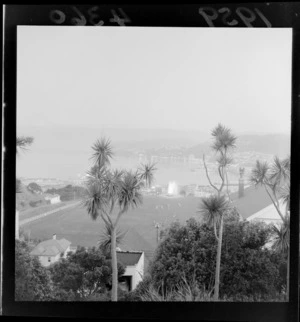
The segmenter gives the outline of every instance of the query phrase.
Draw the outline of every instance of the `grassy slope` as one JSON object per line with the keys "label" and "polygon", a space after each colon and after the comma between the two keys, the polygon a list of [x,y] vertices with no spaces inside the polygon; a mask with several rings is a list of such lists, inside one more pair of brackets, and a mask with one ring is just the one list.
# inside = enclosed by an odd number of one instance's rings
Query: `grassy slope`
{"label": "grassy slope", "polygon": [[[36,194],[31,192],[27,189],[25,185],[21,185],[22,192],[20,193],[16,193],[16,209],[20,211],[19,215],[20,220],[22,220],[38,215],[57,208],[70,204],[74,202],[72,199],[72,201],[62,202],[58,204],[48,204],[45,199],[43,195]],[[40,203],[35,207],[30,206],[30,201],[34,201],[34,202],[38,201],[41,200],[41,203]],[[23,205],[20,203],[24,203]]]}
{"label": "grassy slope", "polygon": [[21,184],[21,193],[16,193],[16,209],[20,211],[23,211],[27,209],[32,209],[34,208],[29,205],[30,201],[35,201],[33,202],[40,201],[42,202],[38,205],[40,206],[44,206],[47,205],[46,201],[42,195],[36,194],[33,193],[28,190],[27,189],[25,185]]}
{"label": "grassy slope", "polygon": [[[200,219],[200,216],[196,213],[199,202],[199,198],[192,197],[180,198],[145,197],[143,206],[124,214],[120,221],[120,228],[128,231],[127,235],[121,248],[125,250],[154,250],[156,246],[156,230],[154,227],[154,221],[160,222],[166,228],[169,224],[177,219],[181,222],[185,222],[188,219],[193,216]],[[38,238],[44,240],[50,238],[55,232],[58,238],[65,238],[72,242],[72,245],[92,246],[96,246],[104,226],[101,219],[94,221],[90,219],[85,209],[78,207],[61,211],[21,227],[25,230],[30,231],[33,238]],[[156,209],[156,206],[163,206],[163,209]]]}
{"label": "grassy slope", "polygon": [[67,205],[74,203],[74,201],[70,201],[66,202],[61,202],[57,204],[44,205],[42,206],[31,208],[25,210],[20,212],[19,216],[20,220],[24,220],[30,218],[44,213]]}

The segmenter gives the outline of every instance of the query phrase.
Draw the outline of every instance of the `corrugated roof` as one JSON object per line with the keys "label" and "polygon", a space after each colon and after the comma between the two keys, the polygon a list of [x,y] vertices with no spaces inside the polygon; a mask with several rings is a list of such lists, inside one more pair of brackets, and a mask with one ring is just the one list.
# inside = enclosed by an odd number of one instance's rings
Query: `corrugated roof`
{"label": "corrugated roof", "polygon": [[256,186],[251,186],[249,187],[244,189],[244,196],[240,198],[238,196],[238,192],[231,194],[231,198],[234,204],[242,217],[245,219],[266,207],[270,205],[272,202],[264,188],[264,187],[259,186],[255,187]]}
{"label": "corrugated roof", "polygon": [[140,258],[142,254],[142,252],[117,252],[117,261],[122,263],[125,266],[131,266],[136,265],[139,261]]}
{"label": "corrugated roof", "polygon": [[51,240],[44,241],[40,243],[32,250],[30,254],[32,255],[43,256],[55,256],[60,253],[64,252],[71,244],[72,243],[65,239],[58,240],[54,239],[49,239]]}

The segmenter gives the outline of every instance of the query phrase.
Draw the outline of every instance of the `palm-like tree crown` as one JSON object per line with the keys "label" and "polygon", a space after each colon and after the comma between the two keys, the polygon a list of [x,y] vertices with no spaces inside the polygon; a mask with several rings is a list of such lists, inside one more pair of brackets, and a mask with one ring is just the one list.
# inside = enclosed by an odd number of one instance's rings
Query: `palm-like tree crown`
{"label": "palm-like tree crown", "polygon": [[276,155],[273,162],[273,163],[270,169],[269,180],[278,186],[290,179],[290,165],[289,158],[282,160],[280,160]]}
{"label": "palm-like tree crown", "polygon": [[215,139],[214,143],[212,147],[215,151],[219,152],[220,151],[226,151],[230,148],[234,148],[237,137],[233,135],[230,129],[221,124],[218,124],[217,127],[212,130],[212,135]]}
{"label": "palm-like tree crown", "polygon": [[271,166],[266,162],[261,162],[257,160],[255,166],[252,170],[250,178],[250,181],[256,185],[259,184],[266,184],[272,187],[276,188],[281,185],[289,182],[290,176],[290,159],[288,158],[281,161],[276,155]]}
{"label": "palm-like tree crown", "polygon": [[221,217],[229,208],[230,207],[228,202],[225,197],[226,196],[211,195],[211,196],[204,198],[202,198],[199,208],[199,212],[203,217],[204,222],[211,226],[218,224]]}
{"label": "palm-like tree crown", "polygon": [[82,201],[82,205],[86,208],[88,213],[94,221],[98,218],[101,213],[105,213],[107,212],[107,208],[109,204],[109,200],[103,190],[100,182],[96,180],[94,182],[90,182],[87,186],[87,197]]}
{"label": "palm-like tree crown", "polygon": [[104,188],[107,176],[108,176],[109,171],[106,167],[102,166],[100,167],[96,164],[88,171],[87,172],[87,177],[86,175],[87,182],[86,180],[87,185],[92,185],[96,182],[103,188]]}
{"label": "palm-like tree crown", "polygon": [[28,146],[32,144],[34,139],[32,138],[34,137],[28,137],[20,136],[22,137],[17,137],[16,142],[17,152],[18,154],[18,149],[26,150]]}
{"label": "palm-like tree crown", "polygon": [[267,184],[269,183],[268,174],[269,170],[269,166],[267,162],[261,162],[258,160],[257,159],[255,167],[252,169],[250,177],[250,182],[256,185],[261,184]]}
{"label": "palm-like tree crown", "polygon": [[155,168],[155,164],[147,163],[149,164],[142,165],[139,170],[140,172],[140,179],[145,181],[147,186],[151,186],[154,181],[154,171],[158,169]]}
{"label": "palm-like tree crown", "polygon": [[233,159],[233,158],[227,155],[223,154],[221,154],[217,159],[217,161],[220,166],[225,167],[230,164],[232,163]]}
{"label": "palm-like tree crown", "polygon": [[[106,254],[109,254],[111,250],[111,243],[112,227],[111,225],[105,224],[105,228],[101,235],[99,240],[98,243],[99,248]],[[116,245],[119,246],[123,241],[128,231],[122,231],[119,229],[117,229],[116,232]]]}
{"label": "palm-like tree crown", "polygon": [[119,170],[115,169],[117,170],[107,172],[107,176],[105,178],[105,184],[103,189],[107,197],[110,201],[110,211],[111,213],[113,209],[116,202],[120,196],[122,190],[124,173],[126,173],[122,170]]}
{"label": "palm-like tree crown", "polygon": [[110,164],[110,160],[113,156],[113,153],[110,140],[105,138],[101,138],[100,140],[98,139],[91,148],[95,151],[92,157],[95,161],[96,164],[100,167],[102,167]]}
{"label": "palm-like tree crown", "polygon": [[129,207],[136,207],[142,203],[142,195],[140,191],[143,180],[149,183],[153,182],[153,172],[155,169],[153,164],[147,164],[138,172],[133,173],[132,171],[117,170],[112,171],[105,166],[109,164],[110,157],[113,155],[109,140],[103,138],[96,141],[93,147],[94,153],[95,164],[87,173],[87,184],[88,195],[83,204],[93,219],[95,219],[102,214],[110,214],[114,208],[115,204],[118,204],[122,212],[127,211]]}
{"label": "palm-like tree crown", "polygon": [[140,191],[142,183],[141,182],[139,178],[139,176],[137,172],[136,172],[129,171],[124,174],[124,176],[121,187],[119,197],[118,199],[120,208],[124,211],[128,210],[130,206],[134,208],[142,204],[142,195]]}
{"label": "palm-like tree crown", "polygon": [[279,188],[279,196],[282,200],[285,205],[287,205],[287,208],[289,211],[290,207],[290,181],[283,185],[283,186]]}
{"label": "palm-like tree crown", "polygon": [[272,230],[274,238],[274,242],[272,246],[273,249],[280,252],[285,253],[288,251],[289,247],[290,235],[290,231],[289,226],[290,228],[290,222],[289,217],[286,217],[284,221],[280,226],[279,229],[276,225],[272,225]]}

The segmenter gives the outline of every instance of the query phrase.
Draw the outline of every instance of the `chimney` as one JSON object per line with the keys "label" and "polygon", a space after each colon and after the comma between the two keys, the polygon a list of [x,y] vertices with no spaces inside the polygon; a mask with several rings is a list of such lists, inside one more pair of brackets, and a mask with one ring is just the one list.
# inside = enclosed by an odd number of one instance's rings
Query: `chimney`
{"label": "chimney", "polygon": [[56,234],[53,234],[53,239],[56,240]]}
{"label": "chimney", "polygon": [[241,198],[244,196],[244,177],[243,179],[244,172],[244,168],[240,168],[239,170],[240,174],[239,181],[238,193],[238,197]]}

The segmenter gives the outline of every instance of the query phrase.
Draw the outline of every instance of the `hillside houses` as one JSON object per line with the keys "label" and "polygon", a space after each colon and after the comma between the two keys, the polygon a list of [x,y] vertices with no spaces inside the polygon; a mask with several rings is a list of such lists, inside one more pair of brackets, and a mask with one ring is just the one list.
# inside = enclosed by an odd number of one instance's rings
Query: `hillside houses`
{"label": "hillside houses", "polygon": [[40,243],[31,251],[30,255],[33,256],[37,256],[44,267],[47,267],[56,262],[61,258],[66,258],[67,254],[70,250],[70,248],[71,242],[63,238],[59,240],[57,239],[56,238],[56,234],[54,234],[52,239],[44,241]]}
{"label": "hillside houses", "polygon": [[[119,280],[119,284],[122,289],[126,291],[132,291],[137,287],[138,283],[142,281],[144,276],[145,268],[145,256],[143,251],[123,251],[120,249],[118,249],[117,254],[117,259],[125,268],[125,272]],[[58,239],[56,238],[56,234],[54,234],[52,239],[44,241],[38,244],[29,254],[38,258],[42,266],[47,267],[58,262],[61,258],[66,258],[68,253],[76,251],[77,247],[71,246],[71,242],[65,239],[66,238]]]}

